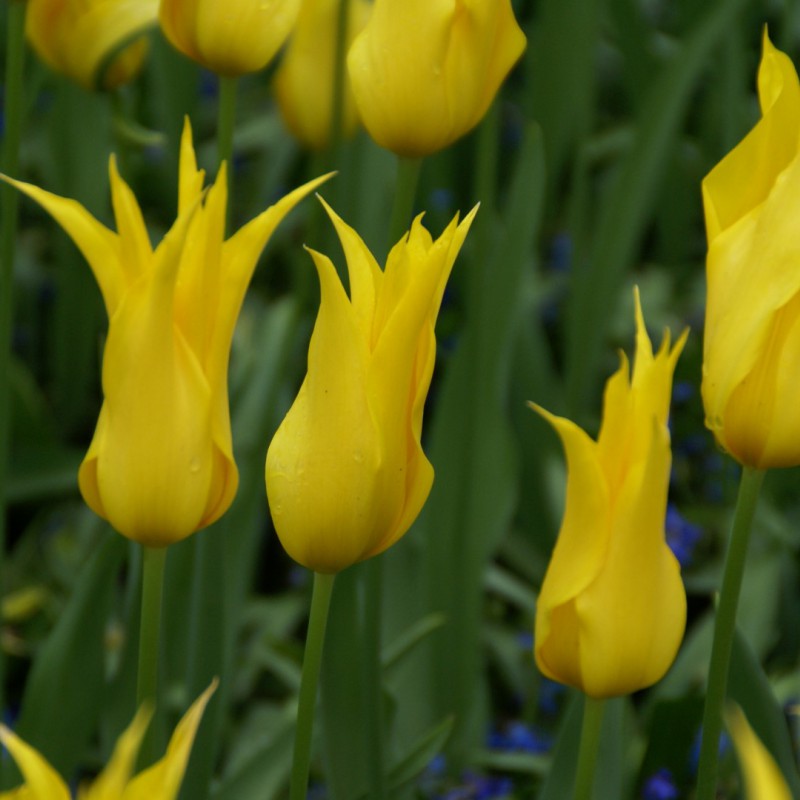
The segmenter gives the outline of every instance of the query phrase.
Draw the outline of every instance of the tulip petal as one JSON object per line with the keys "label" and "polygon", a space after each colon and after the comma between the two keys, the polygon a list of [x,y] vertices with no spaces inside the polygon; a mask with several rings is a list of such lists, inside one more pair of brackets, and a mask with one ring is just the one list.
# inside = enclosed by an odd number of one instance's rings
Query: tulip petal
{"label": "tulip petal", "polygon": [[730,706],[726,711],[725,718],[737,752],[746,789],[746,797],[750,800],[791,800],[791,792],[783,775],[773,757],[751,728],[744,714],[738,706]]}
{"label": "tulip petal", "polygon": [[767,199],[777,178],[796,157],[798,136],[800,132],[800,85],[791,60],[772,45],[765,28],[763,46],[763,55],[759,72],[759,96],[763,117],[753,129],[704,179],[702,186],[709,243]]}
{"label": "tulip petal", "polygon": [[27,800],[70,800],[70,794],[68,789],[61,778],[42,756],[33,748],[21,740],[9,729],[5,725],[0,725],[0,740],[9,752],[22,773],[26,785],[9,796]]}
{"label": "tulip petal", "polygon": [[[321,302],[309,349],[307,375],[295,401],[270,444],[266,464],[267,493],[276,530],[285,549],[294,560],[318,572],[333,573],[362,559],[377,538],[388,528],[394,509],[387,504],[381,490],[385,487],[382,440],[367,399],[367,349],[359,333],[352,307],[330,259],[311,251],[320,278]],[[309,487],[313,487],[314,502],[309,504]]]}
{"label": "tulip petal", "polygon": [[119,800],[174,800],[180,788],[196,733],[207,705],[219,682],[215,679],[192,705],[178,724],[172,736],[165,756],[151,767],[138,775],[130,782]]}
{"label": "tulip petal", "polygon": [[120,261],[127,283],[131,283],[146,270],[152,259],[152,249],[146,227],[137,201],[132,191],[118,173],[115,156],[111,155],[109,163],[110,186],[117,229],[118,240],[125,242],[126,257]]}
{"label": "tulip petal", "polygon": [[75,243],[90,265],[102,293],[109,318],[113,316],[123,292],[125,283],[124,271],[121,261],[119,239],[117,234],[107,228],[98,221],[77,201],[56,195],[29,184],[1,176],[7,183],[14,186],[35,201],[56,220]]}
{"label": "tulip petal", "polygon": [[[193,145],[192,132],[190,121],[187,115],[184,120],[181,138],[179,161],[179,181],[178,212],[179,216],[185,213],[192,207],[198,204],[202,196],[205,177],[205,171],[197,168],[196,156]],[[162,3],[162,9],[168,4]]]}
{"label": "tulip petal", "polygon": [[664,526],[667,493],[671,460],[668,432],[651,418],[651,432],[639,429],[638,435],[651,442],[649,451],[643,461],[629,469],[614,507],[607,554],[596,578],[576,599],[577,614],[580,620],[580,652],[584,691],[592,697],[611,697],[629,693],[653,684],[661,678],[674,660],[685,629],[686,601],[678,563],[665,541]]}
{"label": "tulip petal", "polygon": [[484,115],[503,80],[525,47],[525,38],[515,20],[509,0],[407,0],[403,3],[376,0],[370,20],[353,43],[348,54],[348,68],[358,109],[371,136],[382,146],[404,156],[423,156],[443,148],[473,127]]}
{"label": "tulip petal", "polygon": [[152,716],[152,710],[144,705],[137,713],[130,725],[118,739],[112,756],[105,768],[86,791],[80,795],[80,800],[120,800],[133,772],[141,744]]}
{"label": "tulip petal", "polygon": [[561,439],[567,459],[568,475],[564,516],[559,534],[537,603],[535,649],[537,663],[544,674],[562,681],[569,675],[572,685],[584,685],[577,670],[581,660],[576,657],[580,642],[580,623],[574,603],[576,599],[596,578],[602,568],[609,545],[610,525],[610,500],[605,480],[596,452],[596,445],[586,433],[568,419],[554,416],[537,405],[531,404],[532,408],[553,426]]}
{"label": "tulip petal", "polygon": [[318,197],[333,223],[344,252],[348,269],[351,303],[363,338],[371,350],[374,346],[376,337],[374,327],[376,299],[384,276],[376,260],[356,231],[341,219],[322,197]]}

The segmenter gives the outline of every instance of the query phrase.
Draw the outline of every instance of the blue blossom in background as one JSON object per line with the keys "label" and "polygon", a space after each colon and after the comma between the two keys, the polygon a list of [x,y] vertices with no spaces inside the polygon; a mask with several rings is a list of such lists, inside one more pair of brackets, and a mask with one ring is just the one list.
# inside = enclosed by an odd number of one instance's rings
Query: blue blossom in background
{"label": "blue blossom in background", "polygon": [[662,768],[645,781],[642,792],[642,800],[676,800],[679,796],[679,792],[673,779],[672,774],[668,769]]}
{"label": "blue blossom in background", "polygon": [[516,752],[539,753],[547,753],[551,748],[553,743],[551,737],[520,721],[514,721],[504,726],[502,731],[494,730],[489,733],[487,744],[492,749]]}
{"label": "blue blossom in background", "polygon": [[702,534],[702,528],[686,520],[680,513],[675,505],[671,503],[668,505],[665,524],[667,543],[683,569],[691,563],[694,550]]}
{"label": "blue blossom in background", "polygon": [[559,710],[560,702],[566,690],[565,686],[550,679],[544,678],[540,686],[539,695],[539,709],[545,713],[555,715]]}

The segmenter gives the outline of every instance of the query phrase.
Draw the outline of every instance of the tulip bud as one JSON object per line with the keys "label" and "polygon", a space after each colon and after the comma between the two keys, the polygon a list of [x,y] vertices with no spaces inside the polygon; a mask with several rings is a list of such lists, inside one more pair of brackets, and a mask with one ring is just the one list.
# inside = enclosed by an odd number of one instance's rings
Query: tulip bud
{"label": "tulip bud", "polygon": [[256,261],[275,227],[298,201],[325,179],[319,179],[291,192],[224,242],[227,190],[224,165],[208,192],[203,189],[204,172],[197,169],[188,119],[181,146],[178,220],[154,251],[135,196],[119,175],[112,156],[110,178],[117,233],[106,228],[76,202],[15,181],[9,181],[45,208],[74,240],[91,266],[102,292],[109,320],[102,375],[104,401],[90,448],[79,470],[79,486],[87,504],[124,536],[152,547],[169,545],[214,522],[230,506],[238,485],[238,473],[233,459],[227,390],[228,357],[235,324]]}
{"label": "tulip bud", "polygon": [[476,212],[475,208],[459,225],[456,217],[435,242],[418,218],[389,255],[383,272],[359,236],[326,206],[346,254],[352,298],[348,297],[329,258],[312,251],[321,286],[320,308],[309,347],[307,374],[295,401],[272,440],[266,459],[266,488],[274,524],[282,544],[292,558],[315,572],[335,573],[352,564],[381,553],[399,539],[413,523],[428,496],[434,472],[420,445],[423,409],[434,366],[436,344],[434,327],[448,276]]}
{"label": "tulip bud", "polygon": [[537,603],[534,650],[537,663],[544,676],[578,688],[597,699],[635,692],[658,681],[673,662],[683,635],[686,615],[686,599],[678,562],[665,542],[665,521],[671,457],[667,423],[673,371],[687,335],[686,331],[671,350],[668,331],[654,357],[636,294],[636,355],[632,378],[625,355],[619,369],[606,384],[602,425],[597,443],[571,421],[532,406],[553,426],[563,442],[568,468],[566,505],[561,528]]}
{"label": "tulip bud", "polygon": [[796,71],[788,57],[773,47],[765,31],[758,81],[761,119],[750,133],[707,175],[702,184],[708,243],[707,290],[702,391],[707,425],[721,446],[742,464],[757,469],[800,465],[800,416],[797,412],[795,378],[800,372],[800,240],[797,235],[797,221],[800,210],[800,90]]}
{"label": "tulip bud", "polygon": [[89,90],[114,88],[133,79],[142,67],[148,48],[147,39],[135,35],[157,22],[158,0],[30,0],[27,9],[26,34],[32,46],[42,60],[55,71],[62,73]]}
{"label": "tulip bud", "polygon": [[162,29],[166,37],[176,49],[208,69],[222,76],[233,77],[263,69],[275,55],[286,39],[295,23],[301,0],[161,0],[159,16]]}
{"label": "tulip bud", "polygon": [[352,46],[348,55],[348,67],[359,112],[370,135],[379,145],[402,156],[420,157],[442,149],[472,129],[484,116],[504,79],[523,51],[527,40],[515,20],[509,0],[376,0],[371,18]]}
{"label": "tulip bud", "polygon": [[[290,132],[303,144],[313,149],[322,150],[329,144],[333,112],[333,88],[336,51],[337,11],[340,0],[304,0],[296,24],[280,66],[275,76],[274,88],[279,109]],[[347,47],[368,21],[371,5],[364,0],[348,0]],[[348,78],[346,74],[343,89],[342,128],[345,135],[352,134],[356,129],[358,118]]]}

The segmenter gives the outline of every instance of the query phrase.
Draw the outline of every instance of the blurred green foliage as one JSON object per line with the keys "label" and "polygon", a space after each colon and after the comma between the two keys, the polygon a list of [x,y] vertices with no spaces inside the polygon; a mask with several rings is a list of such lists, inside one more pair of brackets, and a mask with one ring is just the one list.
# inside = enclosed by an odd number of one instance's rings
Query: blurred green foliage
{"label": "blurred green foliage", "polygon": [[[631,284],[638,283],[651,329],[692,327],[678,370],[673,408],[673,536],[690,538],[684,572],[690,611],[685,643],[668,677],[646,693],[614,702],[606,715],[597,798],[641,798],[651,775],[668,768],[679,797],[689,797],[714,603],[737,472],[704,430],[699,392],[704,284],[700,179],[756,121],[754,81],[764,23],[778,46],[800,60],[800,5],[789,0],[531,0],[514,4],[530,45],[481,127],[447,151],[425,160],[416,204],[434,233],[480,200],[482,208],[453,273],[438,326],[439,357],[426,412],[424,444],[437,473],[434,491],[413,530],[383,558],[383,715],[389,779],[395,797],[565,797],[579,733],[580,700],[544,681],[533,664],[530,638],[537,593],[559,525],[566,469],[556,438],[524,405],[530,399],[597,432],[603,382],[632,341]],[[1,645],[6,657],[6,717],[68,777],[97,769],[132,714],[140,564],[133,550],[81,505],[75,471],[90,438],[100,403],[99,366],[105,323],[99,293],[75,246],[37,206],[22,202],[14,281],[13,367],[7,376],[13,404],[7,552]],[[230,377],[235,449],[242,479],[235,505],[219,523],[170,550],[167,569],[160,738],[216,674],[223,680],[201,726],[182,794],[188,800],[266,800],[286,795],[310,578],[284,555],[271,528],[261,477],[267,444],[298,388],[319,293],[304,243],[343,261],[328,222],[309,199],[278,228],[257,271],[235,335]],[[183,115],[191,116],[201,163],[215,173],[216,80],[176,54],[155,31],[147,70],[117,101],[76,88],[29,57],[20,177],[75,199],[110,222],[107,160],[115,149],[157,240],[175,215],[178,138]],[[769,475],[744,586],[730,690],[800,792],[793,761],[800,652],[797,470]],[[241,80],[234,143],[232,222],[237,227],[298,183],[335,165],[340,173],[321,192],[376,252],[382,249],[394,184],[394,160],[361,134],[340,152],[338,163],[303,152],[283,128],[270,92],[270,75],[258,74]],[[339,576],[328,634],[312,783],[336,800],[362,797],[365,751],[359,631],[365,613],[359,565]],[[134,148],[114,135],[118,108],[139,124],[166,134],[163,147]],[[725,755],[720,797],[740,797],[735,763]]]}

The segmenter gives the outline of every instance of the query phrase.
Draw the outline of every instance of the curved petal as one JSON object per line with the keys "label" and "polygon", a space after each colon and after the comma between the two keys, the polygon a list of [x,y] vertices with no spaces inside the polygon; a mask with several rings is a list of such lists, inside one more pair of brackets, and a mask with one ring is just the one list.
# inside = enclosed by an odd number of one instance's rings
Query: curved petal
{"label": "curved petal", "polygon": [[28,800],[70,800],[70,794],[68,788],[60,777],[42,756],[33,748],[21,740],[9,729],[5,725],[0,725],[0,740],[9,752],[22,773],[25,781],[24,788],[17,790],[19,797]]}
{"label": "curved petal", "polygon": [[81,795],[81,800],[120,800],[133,772],[141,744],[152,716],[153,710],[144,705],[138,712],[129,726],[118,739],[112,756],[105,768],[93,782],[87,791]]}
{"label": "curved petal", "polygon": [[744,714],[738,706],[732,706],[727,709],[725,717],[737,752],[744,781],[748,800],[791,800],[791,792],[784,777],[772,756],[751,728]]}
{"label": "curved petal", "polygon": [[204,66],[222,75],[236,76],[262,69],[271,60],[288,36],[295,22],[301,0],[262,0],[256,3],[251,0],[229,0],[224,4],[214,0],[196,0],[189,2],[166,0],[161,5],[160,19],[165,35],[177,49]]}
{"label": "curved petal", "polygon": [[[307,376],[296,399],[271,442],[266,459],[266,485],[270,508],[278,536],[289,555],[303,565],[318,572],[333,573],[360,560],[390,523],[402,498],[384,497],[382,440],[367,399],[367,351],[358,331],[352,308],[331,262],[324,256],[311,252],[320,278],[321,302],[309,349]],[[315,500],[309,504],[309,486]]]}
{"label": "curved petal", "polygon": [[567,457],[568,475],[564,517],[558,537],[538,599],[535,624],[535,655],[537,663],[544,674],[557,680],[582,687],[583,681],[580,670],[581,660],[579,652],[581,625],[575,606],[576,599],[596,578],[603,567],[609,545],[611,522],[610,498],[598,459],[596,445],[584,431],[567,419],[554,416],[540,407],[532,404],[532,408],[549,422],[560,436]]}
{"label": "curved petal", "polygon": [[609,697],[627,694],[653,684],[661,678],[673,662],[685,629],[686,601],[678,563],[665,541],[664,525],[671,458],[667,428],[650,419],[651,432],[640,429],[635,434],[650,442],[649,451],[643,461],[629,469],[620,493],[614,505],[607,553],[597,577],[576,598],[576,609],[580,624],[580,652],[584,691],[592,697]]}
{"label": "curved petal", "polygon": [[102,293],[109,318],[113,316],[124,290],[125,282],[125,271],[122,265],[118,235],[107,228],[98,221],[77,201],[56,195],[29,184],[14,180],[5,176],[0,176],[4,180],[18,189],[35,201],[56,220],[75,243],[90,265]]}
{"label": "curved petal", "polygon": [[151,767],[135,777],[120,796],[120,800],[174,800],[180,788],[196,733],[207,705],[218,684],[216,677],[210,685],[192,705],[178,724],[172,736],[164,757]]}

